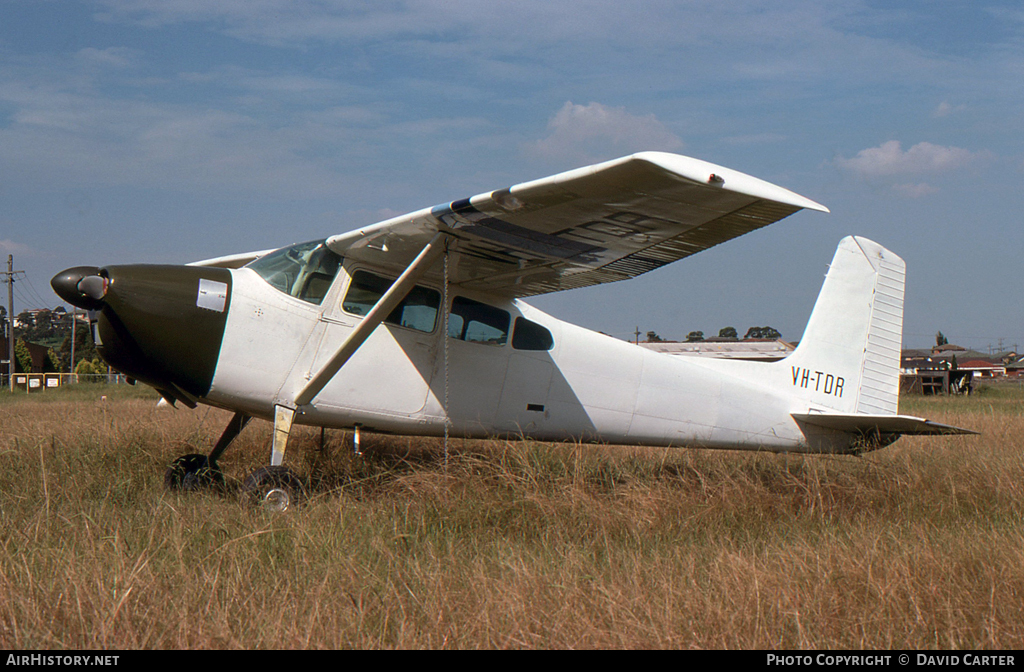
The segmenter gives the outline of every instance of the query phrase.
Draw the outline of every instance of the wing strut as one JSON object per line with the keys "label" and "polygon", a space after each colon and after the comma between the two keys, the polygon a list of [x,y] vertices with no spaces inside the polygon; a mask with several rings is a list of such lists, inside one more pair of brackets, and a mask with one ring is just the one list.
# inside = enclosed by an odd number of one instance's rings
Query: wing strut
{"label": "wing strut", "polygon": [[326,385],[365,341],[376,328],[406,297],[416,283],[444,251],[444,239],[447,235],[439,231],[357,326],[353,330],[332,357],[298,394],[293,402],[298,406],[307,405]]}
{"label": "wing strut", "polygon": [[422,277],[445,250],[445,232],[437,232],[413,261],[348,336],[328,362],[311,378],[294,399],[294,408],[281,405],[275,406],[275,428],[271,464],[275,466],[281,464],[296,408],[309,404],[338,372],[374,331],[406,297],[418,280]]}

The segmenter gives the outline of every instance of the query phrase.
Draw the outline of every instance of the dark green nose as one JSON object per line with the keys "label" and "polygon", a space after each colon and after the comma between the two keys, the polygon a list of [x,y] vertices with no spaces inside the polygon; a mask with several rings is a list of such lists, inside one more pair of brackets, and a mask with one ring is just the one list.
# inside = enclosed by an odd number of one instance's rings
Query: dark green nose
{"label": "dark green nose", "polygon": [[98,312],[94,334],[99,355],[115,369],[155,388],[165,395],[191,405],[209,392],[216,369],[230,301],[231,275],[227,269],[184,266],[150,265],[126,265],[101,268],[79,267],[62,272],[51,281],[56,292],[69,303]]}

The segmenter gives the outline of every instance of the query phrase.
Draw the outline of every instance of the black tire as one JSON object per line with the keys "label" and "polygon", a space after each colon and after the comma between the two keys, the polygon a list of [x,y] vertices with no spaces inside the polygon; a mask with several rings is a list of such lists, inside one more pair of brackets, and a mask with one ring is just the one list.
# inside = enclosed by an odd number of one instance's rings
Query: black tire
{"label": "black tire", "polygon": [[210,465],[207,456],[199,454],[188,454],[178,458],[165,470],[164,483],[166,488],[173,491],[195,491],[224,486],[224,475],[215,467]]}
{"label": "black tire", "polygon": [[273,511],[284,511],[297,505],[305,498],[306,492],[303,482],[294,473],[284,466],[266,466],[256,470],[245,479],[242,486],[243,497],[247,499],[253,505]]}

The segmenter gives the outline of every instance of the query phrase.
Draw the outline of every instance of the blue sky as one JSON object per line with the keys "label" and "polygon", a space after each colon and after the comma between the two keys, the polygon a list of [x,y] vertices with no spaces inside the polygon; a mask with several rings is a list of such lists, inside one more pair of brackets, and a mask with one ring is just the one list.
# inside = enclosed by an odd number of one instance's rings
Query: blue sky
{"label": "blue sky", "polygon": [[675,151],[750,173],[823,203],[833,213],[802,212],[770,227],[631,281],[536,298],[531,302],[556,316],[625,338],[636,328],[680,340],[690,331],[770,325],[798,340],[836,245],[848,233],[870,237],[903,256],[909,268],[903,345],[925,348],[940,329],[952,342],[974,348],[1024,346],[1021,215],[1024,198],[1024,10],[1018,2],[811,0],[704,2],[381,0],[0,0],[0,252],[28,274],[17,286],[15,310],[56,305],[48,279],[66,266],[139,262],[176,263],[324,237],[384,218],[640,150]]}

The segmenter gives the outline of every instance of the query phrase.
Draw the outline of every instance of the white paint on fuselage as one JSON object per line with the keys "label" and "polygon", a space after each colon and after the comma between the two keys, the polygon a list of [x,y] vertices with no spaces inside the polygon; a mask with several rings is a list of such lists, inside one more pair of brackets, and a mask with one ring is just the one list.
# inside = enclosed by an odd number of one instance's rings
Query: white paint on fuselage
{"label": "white paint on fuselage", "polygon": [[[830,452],[846,449],[850,439],[845,434],[824,430],[802,430],[789,414],[806,412],[809,406],[777,383],[789,374],[785,363],[742,362],[683,357],[654,352],[556,319],[520,301],[506,301],[453,288],[450,294],[466,296],[508,310],[514,320],[520,315],[549,329],[555,342],[551,352],[514,350],[510,339],[503,345],[468,342],[444,337],[441,314],[432,334],[386,324],[381,324],[309,406],[299,409],[296,423],[341,428],[360,424],[367,429],[419,435],[443,434],[446,381],[452,435],[480,438],[506,434],[546,440],[579,440],[626,444]],[[361,317],[345,314],[340,305],[349,281],[346,266],[319,307],[277,291],[248,268],[233,270],[232,293],[219,363],[207,402],[272,420],[274,403],[288,406],[308,380],[331,356]]]}

